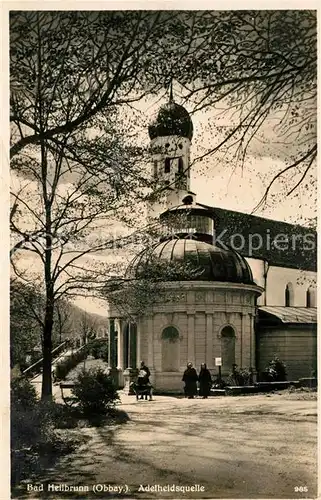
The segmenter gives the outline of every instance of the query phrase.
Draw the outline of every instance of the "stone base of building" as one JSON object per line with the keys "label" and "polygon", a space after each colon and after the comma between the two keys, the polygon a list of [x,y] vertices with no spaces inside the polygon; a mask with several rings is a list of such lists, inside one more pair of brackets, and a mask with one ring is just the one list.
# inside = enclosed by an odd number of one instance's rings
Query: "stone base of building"
{"label": "stone base of building", "polygon": [[124,370],[123,375],[123,379],[124,383],[123,388],[125,392],[129,395],[133,395],[134,391],[129,387],[131,383],[136,381],[138,374],[138,370],[129,367]]}
{"label": "stone base of building", "polygon": [[124,388],[125,383],[124,382],[124,374],[122,369],[121,368],[117,368],[118,372],[118,389],[120,389],[120,390]]}
{"label": "stone base of building", "polygon": [[177,393],[178,392],[184,392],[184,383],[182,382],[183,372],[154,372],[154,381],[153,386],[156,391],[173,392]]}

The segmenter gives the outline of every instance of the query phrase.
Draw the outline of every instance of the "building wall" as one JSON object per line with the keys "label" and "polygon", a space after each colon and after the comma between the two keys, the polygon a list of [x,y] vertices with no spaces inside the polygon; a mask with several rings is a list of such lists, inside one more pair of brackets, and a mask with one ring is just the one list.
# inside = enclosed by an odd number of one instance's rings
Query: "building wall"
{"label": "building wall", "polygon": [[[167,190],[163,196],[149,204],[147,211],[148,219],[159,218],[160,213],[167,209],[180,205],[184,197],[190,191],[190,172],[189,168],[190,160],[190,147],[191,143],[188,138],[177,136],[167,136],[163,137],[158,137],[152,140],[150,145],[152,158],[152,177],[162,182],[168,182],[171,189]],[[175,184],[176,175],[179,171],[179,164],[178,166],[179,156],[183,161],[184,174],[186,178],[186,185],[180,187]],[[169,172],[165,172],[165,158],[172,158]]]}
{"label": "building wall", "polygon": [[262,372],[266,367],[271,359],[276,355],[287,365],[288,380],[296,380],[301,377],[308,377],[312,375],[312,371],[316,369],[317,363],[317,331],[316,326],[306,326],[292,327],[288,325],[283,327],[269,327],[269,329],[263,329],[258,332],[259,351],[259,368]]}
{"label": "building wall", "polygon": [[[255,365],[254,329],[255,297],[260,291],[257,287],[207,282],[185,283],[179,289],[179,300],[166,302],[154,307],[153,312],[148,318],[140,321],[140,345],[138,351],[143,354],[151,371],[151,381],[157,390],[175,391],[183,389],[182,375],[189,360],[199,371],[201,363],[206,362],[208,367],[213,373],[217,373],[218,369],[215,365],[215,358],[222,356],[221,347],[221,333],[223,328],[229,324],[235,330],[235,361],[239,366],[248,367]],[[169,326],[174,326],[178,332],[178,337],[173,347],[177,353],[179,360],[176,371],[165,372],[163,368],[163,351],[171,346],[162,339],[163,330]],[[226,368],[223,359],[222,374],[226,375],[231,370]],[[177,297],[177,289],[174,285],[173,290]]]}
{"label": "building wall", "polygon": [[[190,162],[190,149],[191,143],[188,138],[172,135],[174,136],[169,136],[157,137],[151,141],[150,146],[152,154],[153,168],[153,175],[161,179],[167,180],[175,187],[175,175],[178,171],[178,158],[181,157],[184,163],[184,170],[188,169]],[[165,170],[165,158],[173,158],[170,167],[170,171],[166,173]],[[188,184],[187,189],[189,189],[189,178],[190,174],[188,171]]]}
{"label": "building wall", "polygon": [[[240,368],[255,367],[255,355],[256,351],[254,329],[255,302],[261,290],[257,287],[219,283],[201,282],[185,282],[180,284],[169,284],[169,292],[179,299],[167,301],[154,307],[153,312],[138,319],[137,362],[144,360],[151,370],[151,381],[157,390],[183,390],[182,375],[189,360],[199,370],[201,363],[206,362],[209,369],[215,374],[219,371],[215,364],[215,358],[222,357],[222,344],[221,333],[224,326],[231,325],[235,332],[235,361]],[[258,339],[259,363],[258,369],[263,370],[276,353],[287,364],[290,380],[309,375],[316,366],[316,331],[307,326],[297,327],[284,326],[277,329],[270,327],[267,331],[262,325]],[[270,267],[268,277],[267,304],[284,306],[284,291],[287,283],[292,283],[294,290],[294,306],[305,307],[307,284],[295,284],[295,280],[303,274],[297,270],[285,268]],[[175,326],[178,331],[178,339],[175,348],[178,358],[177,371],[167,372],[163,370],[164,359],[162,333],[166,326]],[[256,260],[253,269],[256,274],[257,283],[263,285],[263,262]],[[315,278],[315,273],[306,273],[305,279]],[[230,372],[222,364],[222,372],[223,376]]]}
{"label": "building wall", "polygon": [[266,282],[264,276],[266,265],[263,260],[250,258],[246,258],[251,268],[255,282],[263,288],[266,288],[265,292],[258,299],[258,305],[285,306],[285,288],[288,283],[292,283],[294,295],[293,307],[306,307],[306,294],[307,290],[311,285],[315,290],[317,277],[317,273],[315,272],[282,267],[270,266],[268,268]]}

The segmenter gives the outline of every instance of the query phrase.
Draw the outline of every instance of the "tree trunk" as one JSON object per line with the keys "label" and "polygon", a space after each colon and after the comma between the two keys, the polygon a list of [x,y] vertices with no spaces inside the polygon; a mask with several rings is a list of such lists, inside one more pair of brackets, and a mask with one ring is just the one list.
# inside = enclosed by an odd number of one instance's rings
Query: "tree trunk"
{"label": "tree trunk", "polygon": [[43,365],[42,388],[42,400],[52,399],[52,335],[54,319],[54,288],[51,270],[52,249],[51,246],[51,238],[47,235],[46,242],[45,269],[46,299],[43,338]]}
{"label": "tree trunk", "polygon": [[53,310],[52,301],[47,295],[47,299],[45,315],[45,320],[43,338],[43,362],[42,385],[42,394],[41,396],[42,400],[52,400],[52,340],[53,318]]}
{"label": "tree trunk", "polygon": [[45,315],[43,337],[43,365],[42,388],[42,400],[52,400],[52,337],[54,318],[54,283],[51,266],[52,262],[52,249],[51,226],[51,206],[50,202],[47,202],[46,207],[46,227],[47,231],[46,242],[46,248],[44,268],[45,275],[46,295]]}

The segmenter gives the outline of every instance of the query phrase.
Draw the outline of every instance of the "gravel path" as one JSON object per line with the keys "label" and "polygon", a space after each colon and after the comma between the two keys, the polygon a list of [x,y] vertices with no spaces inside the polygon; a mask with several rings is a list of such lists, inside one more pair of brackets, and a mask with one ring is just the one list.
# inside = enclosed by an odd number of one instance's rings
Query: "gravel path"
{"label": "gravel path", "polygon": [[[316,498],[317,406],[315,399],[307,400],[286,393],[282,394],[214,398],[189,400],[156,395],[154,402],[137,401],[123,393],[120,408],[128,413],[131,420],[126,424],[110,427],[82,429],[82,433],[88,436],[88,442],[72,454],[61,459],[53,470],[48,472],[38,484],[44,484],[44,492],[37,495],[43,498],[48,497],[47,484],[89,487],[89,492],[70,493],[53,493],[49,496],[56,499],[69,498],[131,498],[143,499],[166,498],[176,499],[223,498]],[[196,492],[147,491],[168,485],[179,489],[195,486]],[[102,491],[118,487],[124,488],[123,493]],[[38,498],[34,492],[24,498]],[[92,485],[102,485],[97,487],[95,495]]]}

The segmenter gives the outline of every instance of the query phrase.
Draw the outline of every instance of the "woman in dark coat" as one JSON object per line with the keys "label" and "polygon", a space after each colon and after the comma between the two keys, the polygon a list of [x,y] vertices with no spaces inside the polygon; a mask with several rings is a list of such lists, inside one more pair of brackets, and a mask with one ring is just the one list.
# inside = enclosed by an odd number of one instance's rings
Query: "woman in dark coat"
{"label": "woman in dark coat", "polygon": [[191,362],[190,361],[187,365],[187,369],[185,371],[182,379],[185,383],[185,396],[192,400],[197,393],[197,384],[198,378],[197,373]]}
{"label": "woman in dark coat", "polygon": [[201,368],[199,375],[199,379],[200,389],[199,394],[204,398],[208,398],[212,384],[212,380],[211,375],[205,363],[202,363]]}

